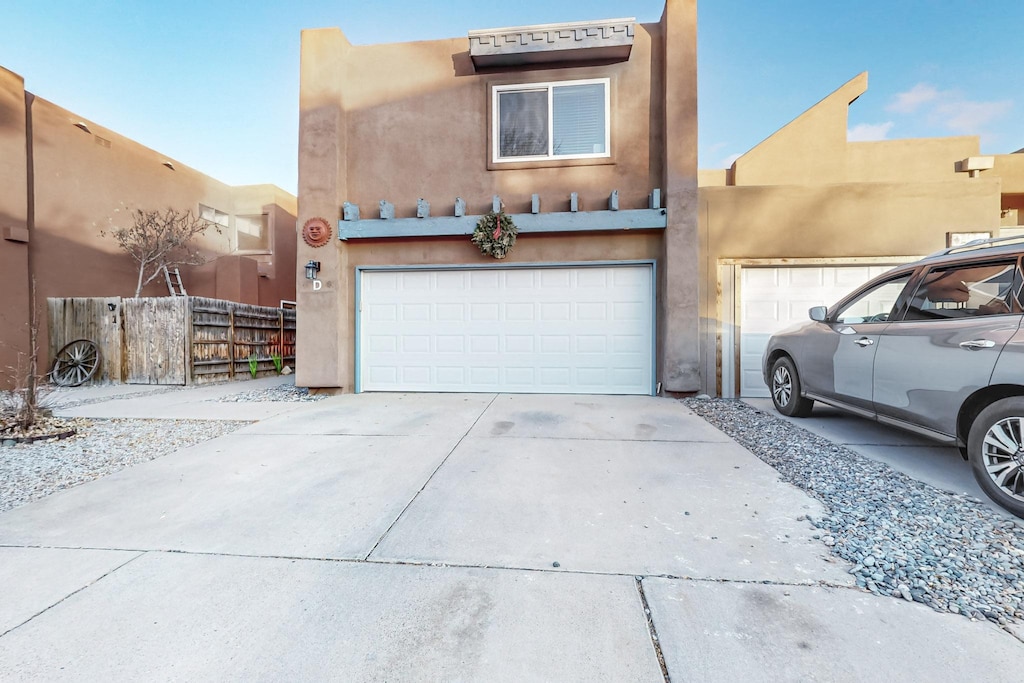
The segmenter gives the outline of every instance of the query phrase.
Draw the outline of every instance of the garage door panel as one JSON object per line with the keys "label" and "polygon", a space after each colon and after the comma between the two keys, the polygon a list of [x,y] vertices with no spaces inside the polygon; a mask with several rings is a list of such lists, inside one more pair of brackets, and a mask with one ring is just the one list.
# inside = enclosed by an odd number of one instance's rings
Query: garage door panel
{"label": "garage door panel", "polygon": [[892,268],[893,266],[858,266],[800,267],[744,267],[741,272],[739,362],[740,395],[744,397],[768,397],[769,393],[761,371],[761,359],[771,335],[793,325],[808,320],[808,309],[821,305],[830,306],[870,279]]}
{"label": "garage door panel", "polygon": [[470,273],[470,290],[491,289],[498,289],[500,274],[496,271],[477,270]]}
{"label": "garage door panel", "polygon": [[360,274],[360,389],[379,391],[505,391],[576,393],[651,393],[653,382],[653,268],[648,264],[619,266],[419,271],[415,277],[395,277],[395,272],[366,270]]}

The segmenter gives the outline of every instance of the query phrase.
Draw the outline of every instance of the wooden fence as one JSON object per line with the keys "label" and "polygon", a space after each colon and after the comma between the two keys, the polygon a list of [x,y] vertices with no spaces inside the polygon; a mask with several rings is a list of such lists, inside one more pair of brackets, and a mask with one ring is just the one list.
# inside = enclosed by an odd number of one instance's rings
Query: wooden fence
{"label": "wooden fence", "polygon": [[157,298],[48,298],[50,363],[64,345],[77,339],[88,339],[96,344],[100,352],[101,366],[93,380],[148,384],[178,385],[251,378],[250,360],[255,364],[257,377],[277,374],[277,362],[294,368],[295,348],[295,311],[250,305],[199,297],[161,297]]}

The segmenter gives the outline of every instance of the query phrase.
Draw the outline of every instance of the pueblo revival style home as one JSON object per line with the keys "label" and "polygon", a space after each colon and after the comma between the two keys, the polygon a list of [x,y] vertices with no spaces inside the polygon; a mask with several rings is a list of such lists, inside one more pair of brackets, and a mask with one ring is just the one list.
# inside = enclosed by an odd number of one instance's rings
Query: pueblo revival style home
{"label": "pueblo revival style home", "polygon": [[[770,333],[806,318],[808,307],[833,303],[870,276],[967,239],[1024,234],[1024,153],[982,156],[978,136],[853,142],[848,139],[848,107],[867,91],[867,73],[857,75],[739,158],[729,170],[696,171],[695,2],[668,0],[660,22],[642,25],[628,19],[484,30],[451,40],[354,47],[338,29],[305,31],[302,38],[299,223],[308,238],[299,244],[298,267],[311,266],[298,284],[299,385],[347,391],[398,390],[615,393],[706,393],[723,396],[766,396],[759,360]],[[503,209],[518,228],[518,237],[502,261],[483,254],[469,238],[486,213]]]}
{"label": "pueblo revival style home", "polygon": [[[132,209],[161,210],[171,207],[201,216],[213,225],[197,242],[207,259],[205,265],[181,267],[180,278],[188,294],[277,307],[284,300],[295,300],[295,197],[273,185],[230,186],[27,91],[22,77],[0,66],[0,289],[5,295],[0,313],[0,389],[7,388],[30,352],[30,285],[34,283],[42,367],[49,368],[45,357],[48,346],[46,297],[131,297],[135,291],[138,273],[136,261],[121,251],[109,233],[114,227],[127,227]],[[143,289],[142,296],[168,296],[168,286],[162,276]]]}
{"label": "pueblo revival style home", "polygon": [[[307,30],[302,35],[299,174],[299,266],[309,273],[298,281],[298,385],[347,391],[472,391],[645,394],[700,391],[704,373],[699,331],[700,292],[706,281],[697,228],[696,1],[668,0],[660,22],[643,25],[630,18],[473,31],[458,39],[356,47],[337,29]],[[494,210],[510,217],[519,235],[503,260],[484,254],[470,238],[483,218],[485,240],[509,238],[487,215]]]}

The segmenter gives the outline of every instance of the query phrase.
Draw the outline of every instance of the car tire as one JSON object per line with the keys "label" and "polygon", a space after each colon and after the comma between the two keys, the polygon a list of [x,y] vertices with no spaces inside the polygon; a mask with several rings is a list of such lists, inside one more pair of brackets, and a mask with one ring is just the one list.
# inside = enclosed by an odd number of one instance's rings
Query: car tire
{"label": "car tire", "polygon": [[801,383],[793,361],[787,356],[782,356],[775,361],[771,370],[769,387],[774,405],[777,411],[784,415],[792,417],[805,417],[810,414],[813,406],[813,400],[801,396]]}
{"label": "car tire", "polygon": [[1018,517],[1024,517],[1024,397],[1010,397],[994,402],[982,411],[973,422],[968,437],[968,453],[974,475],[980,486],[992,500]]}

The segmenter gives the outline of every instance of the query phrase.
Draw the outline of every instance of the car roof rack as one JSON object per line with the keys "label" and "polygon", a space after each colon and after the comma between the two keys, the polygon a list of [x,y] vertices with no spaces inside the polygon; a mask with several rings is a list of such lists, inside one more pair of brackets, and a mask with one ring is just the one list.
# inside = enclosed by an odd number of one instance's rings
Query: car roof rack
{"label": "car roof rack", "polygon": [[973,240],[965,244],[954,247],[950,247],[932,254],[926,258],[938,257],[946,255],[1004,246],[1019,243],[1024,244],[1024,235],[1011,236]]}

